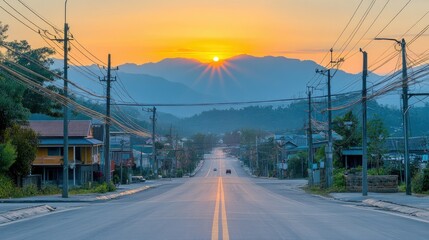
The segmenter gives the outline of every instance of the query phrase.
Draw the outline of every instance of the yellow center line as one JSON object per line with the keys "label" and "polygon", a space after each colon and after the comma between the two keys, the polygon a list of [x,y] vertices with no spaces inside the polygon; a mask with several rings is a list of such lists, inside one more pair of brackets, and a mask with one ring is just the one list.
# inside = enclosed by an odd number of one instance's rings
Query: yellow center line
{"label": "yellow center line", "polygon": [[213,218],[212,229],[212,235],[211,239],[213,240],[217,240],[220,238],[218,237],[219,231],[219,208],[220,200],[221,178],[218,179],[217,193],[216,198],[215,209]]}
{"label": "yellow center line", "polygon": [[222,233],[223,231],[222,238],[224,240],[229,240],[229,234],[227,218],[226,212],[225,201],[225,197],[223,185],[223,181],[221,177],[220,181],[221,189],[221,193],[222,211]]}
{"label": "yellow center line", "polygon": [[[222,235],[222,239],[225,240],[229,240],[229,234],[227,218],[225,203],[225,197],[223,185],[223,181],[222,177],[218,177],[218,184],[216,198],[215,209],[213,218],[212,231],[212,235],[211,239],[214,240],[218,240],[219,238],[219,214],[221,214]],[[221,205],[221,211],[220,213],[219,209]]]}

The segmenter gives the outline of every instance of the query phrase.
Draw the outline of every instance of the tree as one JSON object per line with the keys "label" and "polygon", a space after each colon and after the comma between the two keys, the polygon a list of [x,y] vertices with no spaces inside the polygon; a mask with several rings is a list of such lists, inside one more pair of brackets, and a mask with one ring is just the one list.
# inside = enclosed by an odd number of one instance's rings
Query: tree
{"label": "tree", "polygon": [[259,162],[262,163],[258,166],[260,167],[259,171],[264,174],[262,175],[269,176],[269,170],[272,169],[276,169],[275,165],[277,158],[276,153],[277,155],[277,148],[276,143],[273,138],[269,138],[268,141],[262,143],[258,146]]}
{"label": "tree", "polygon": [[26,127],[22,127],[18,125],[14,125],[7,129],[5,133],[5,139],[15,146],[17,155],[15,162],[10,166],[9,173],[19,186],[21,185],[21,178],[29,174],[31,169],[31,165],[34,160],[36,156],[37,149],[38,143],[38,138],[36,133],[31,129]]}
{"label": "tree", "polygon": [[6,128],[10,127],[14,124],[18,123],[27,119],[30,113],[28,109],[23,106],[22,101],[25,88],[17,83],[0,75],[0,142],[3,142],[3,138],[4,132]]}
{"label": "tree", "polygon": [[288,176],[292,178],[301,177],[306,177],[307,173],[306,169],[307,169],[308,162],[307,161],[308,153],[304,151],[301,151],[291,157],[288,161],[288,166],[287,173],[288,171]]}
{"label": "tree", "polygon": [[361,146],[361,136],[358,131],[358,118],[354,115],[352,111],[348,111],[343,117],[340,116],[335,118],[333,122],[333,130],[343,138],[340,140],[334,141],[334,149],[336,166],[343,167],[341,162],[342,154],[342,150],[352,147]]}
{"label": "tree", "polygon": [[[56,52],[49,48],[43,47],[45,48],[32,49],[28,42],[24,40],[20,41],[15,41],[5,43],[13,50],[8,50],[6,56],[6,65],[30,79],[39,85],[43,86],[56,93],[60,94],[62,90],[50,83],[50,82],[55,80],[56,76],[60,74],[60,72],[51,71],[49,68],[53,63],[53,61],[50,57]],[[29,89],[26,89],[23,96],[23,105],[33,113],[40,113],[55,117],[59,117],[62,116],[62,105],[49,99],[42,95]],[[23,70],[13,64],[8,63],[12,62],[28,69],[34,73]]]}
{"label": "tree", "polygon": [[8,171],[9,171],[9,169],[15,161],[16,157],[17,157],[15,145],[14,147],[10,142],[6,142],[5,144],[0,144],[0,173],[4,173]]}
{"label": "tree", "polygon": [[[2,25],[0,21],[0,43],[8,48],[5,55],[0,55],[0,61],[5,65],[17,72],[28,78],[37,84],[46,88],[56,93],[61,93],[61,90],[52,84],[51,83],[61,73],[58,71],[52,71],[48,68],[53,64],[53,60],[50,58],[55,52],[54,50],[46,47],[33,49],[26,40],[8,42],[6,41],[7,37],[6,33],[8,29],[8,25]],[[32,113],[40,113],[56,117],[62,116],[62,105],[47,98],[45,96],[35,92],[28,88],[23,88],[21,85],[16,91],[13,99],[15,103],[22,106]],[[0,77],[7,80],[19,82],[19,80],[15,77],[5,73],[6,72],[0,72]],[[24,66],[27,70],[23,70]],[[4,91],[8,91],[7,87]]]}
{"label": "tree", "polygon": [[368,147],[368,157],[372,166],[374,163],[378,171],[382,163],[382,156],[386,153],[385,142],[388,135],[388,131],[385,127],[383,121],[377,116],[376,116],[368,122],[368,136],[369,140]]}

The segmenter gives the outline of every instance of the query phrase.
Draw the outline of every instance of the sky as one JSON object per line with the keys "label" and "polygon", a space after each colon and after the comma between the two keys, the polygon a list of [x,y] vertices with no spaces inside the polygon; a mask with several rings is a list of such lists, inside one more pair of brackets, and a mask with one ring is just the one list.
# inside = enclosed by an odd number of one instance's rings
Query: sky
{"label": "sky", "polygon": [[[330,62],[329,49],[333,47],[333,60],[344,59],[339,67],[345,71],[355,73],[362,72],[362,56],[358,49],[363,47],[368,53],[370,70],[383,74],[388,73],[398,67],[398,57],[393,57],[391,61],[385,62],[390,54],[397,53],[399,49],[392,41],[371,41],[375,36],[399,39],[403,37],[408,41],[412,39],[429,24],[429,0],[225,0],[67,0],[67,21],[74,38],[95,56],[103,61],[110,52],[114,66],[127,63],[143,64],[149,62],[158,62],[165,58],[190,58],[205,62],[211,62],[216,55],[221,60],[237,55],[246,54],[257,56],[281,56],[314,61],[325,66]],[[20,1],[24,3],[49,22],[62,29],[64,25],[64,0],[0,0],[0,6],[13,14],[34,28],[34,24],[54,34],[53,28],[32,13]],[[35,48],[49,45],[38,35],[1,9],[0,22],[9,25],[9,40],[19,40],[26,39]],[[420,55],[429,49],[429,30],[410,44],[407,52],[411,61],[417,61]],[[71,52],[81,64],[92,64],[87,58],[72,48]],[[11,6],[32,22],[31,24],[10,7]]]}

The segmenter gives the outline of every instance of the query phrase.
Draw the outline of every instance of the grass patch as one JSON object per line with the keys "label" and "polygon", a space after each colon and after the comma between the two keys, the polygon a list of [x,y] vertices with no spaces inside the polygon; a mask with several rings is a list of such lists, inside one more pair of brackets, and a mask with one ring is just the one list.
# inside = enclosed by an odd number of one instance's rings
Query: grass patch
{"label": "grass patch", "polygon": [[103,183],[99,184],[87,184],[84,186],[70,189],[69,192],[72,195],[82,194],[101,193],[112,192],[116,190],[116,186],[112,183],[109,184]]}
{"label": "grass patch", "polygon": [[331,193],[346,192],[345,187],[342,187],[334,186],[330,188],[322,188],[318,186],[305,186],[301,188],[306,192],[310,194],[318,195],[326,197],[333,197],[329,194]]}
{"label": "grass patch", "polygon": [[[39,190],[36,185],[30,185],[23,187],[16,187],[12,180],[8,177],[0,174],[0,198],[19,198],[37,196],[42,196],[58,194],[62,193],[62,189],[55,185],[45,185]],[[112,183],[108,184],[104,183],[99,184],[97,183],[88,183],[83,186],[69,189],[69,194],[73,195],[82,194],[101,193],[112,192],[116,190],[116,186]]]}

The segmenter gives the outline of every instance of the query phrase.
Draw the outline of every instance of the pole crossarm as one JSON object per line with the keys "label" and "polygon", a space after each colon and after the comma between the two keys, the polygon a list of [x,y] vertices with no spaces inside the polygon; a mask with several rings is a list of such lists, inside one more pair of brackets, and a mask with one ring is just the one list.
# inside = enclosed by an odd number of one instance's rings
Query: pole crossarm
{"label": "pole crossarm", "polygon": [[429,96],[429,93],[409,93],[408,96],[409,98],[415,96]]}

